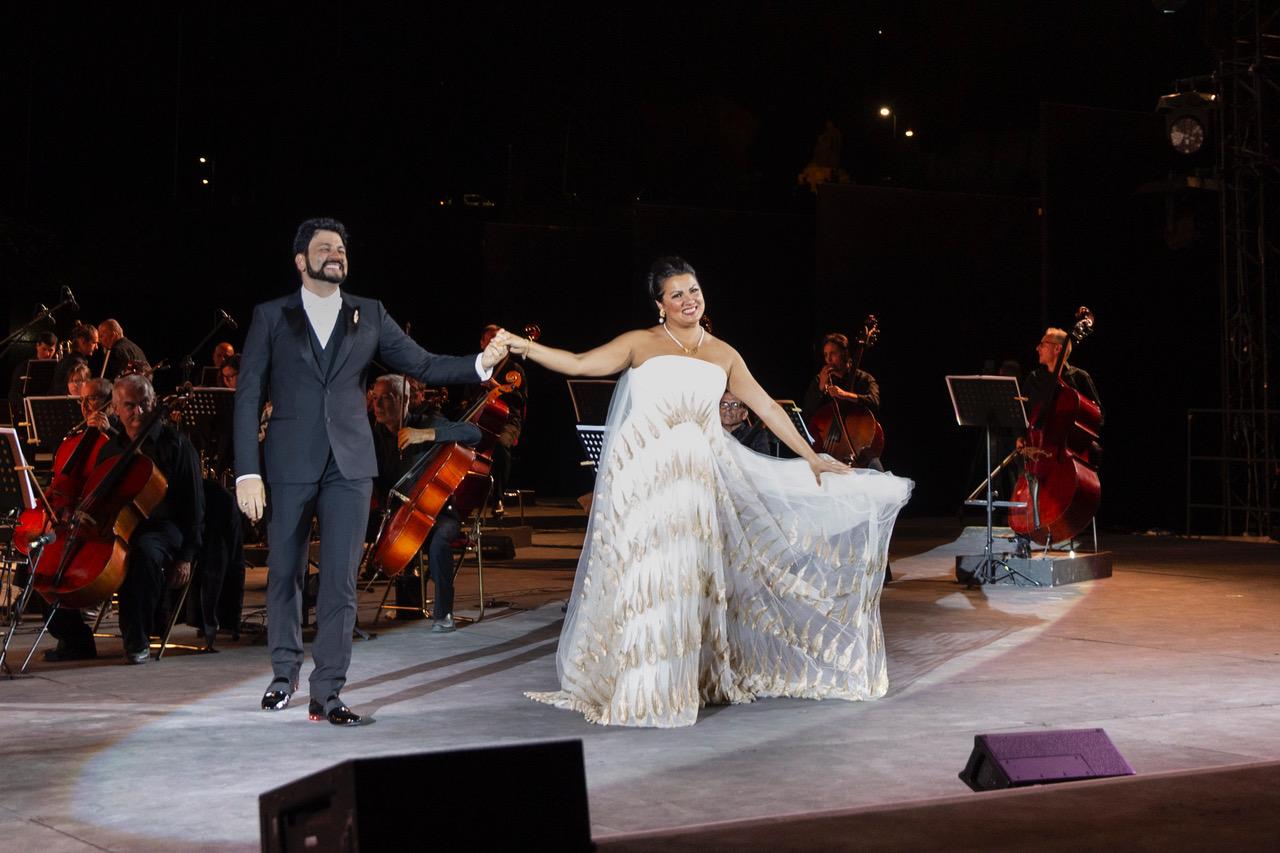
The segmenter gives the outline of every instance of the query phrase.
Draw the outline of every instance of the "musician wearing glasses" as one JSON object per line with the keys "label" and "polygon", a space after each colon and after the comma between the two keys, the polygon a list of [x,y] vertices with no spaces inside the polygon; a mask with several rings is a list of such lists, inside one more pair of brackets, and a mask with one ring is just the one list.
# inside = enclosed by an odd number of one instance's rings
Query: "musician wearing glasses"
{"label": "musician wearing glasses", "polygon": [[[1034,411],[1035,407],[1045,399],[1056,384],[1054,372],[1061,357],[1062,363],[1061,376],[1066,385],[1098,404],[1100,411],[1102,406],[1095,383],[1088,372],[1069,363],[1072,346],[1066,330],[1051,327],[1046,329],[1036,349],[1039,364],[1022,381],[1022,390],[1027,400],[1026,406],[1028,417]],[[1065,346],[1066,354],[1062,354]]]}
{"label": "musician wearing glasses", "polygon": [[722,427],[736,440],[744,446],[759,453],[772,455],[771,435],[761,422],[752,423],[749,416],[750,412],[744,403],[730,392],[726,390],[722,396],[719,405],[719,416]]}

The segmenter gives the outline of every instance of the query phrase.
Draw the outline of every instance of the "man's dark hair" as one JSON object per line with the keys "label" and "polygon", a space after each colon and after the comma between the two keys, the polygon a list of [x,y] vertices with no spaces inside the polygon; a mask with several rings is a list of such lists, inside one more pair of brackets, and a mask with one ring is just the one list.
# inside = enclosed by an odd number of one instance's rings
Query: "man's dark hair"
{"label": "man's dark hair", "polygon": [[72,332],[74,339],[86,341],[92,339],[96,336],[96,327],[81,322],[77,322]]}
{"label": "man's dark hair", "polygon": [[830,343],[835,344],[841,348],[847,355],[850,349],[848,337],[841,333],[833,332],[825,335],[822,340],[823,345]]}
{"label": "man's dark hair", "polygon": [[679,256],[664,256],[656,259],[651,265],[647,279],[647,286],[651,298],[661,303],[663,291],[663,286],[666,280],[677,275],[687,274],[693,276],[696,280],[696,273],[694,269],[689,263]]}
{"label": "man's dark hair", "polygon": [[238,374],[240,370],[241,357],[240,354],[236,354],[227,357],[219,368],[219,372],[224,368],[230,367]]}
{"label": "man's dark hair", "polygon": [[348,242],[348,235],[344,225],[335,219],[322,217],[308,219],[301,223],[296,232],[293,243],[294,253],[306,256],[310,242],[317,230],[326,230],[336,232],[340,237],[345,246]]}
{"label": "man's dark hair", "polygon": [[45,330],[39,333],[36,337],[36,343],[56,347],[58,343],[58,337],[54,332]]}

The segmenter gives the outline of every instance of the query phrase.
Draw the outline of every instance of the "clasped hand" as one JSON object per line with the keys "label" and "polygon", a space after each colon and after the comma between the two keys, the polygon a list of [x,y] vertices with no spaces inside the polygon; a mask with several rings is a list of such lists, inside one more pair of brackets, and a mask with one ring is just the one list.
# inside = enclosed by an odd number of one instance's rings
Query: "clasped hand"
{"label": "clasped hand", "polygon": [[505,351],[514,354],[524,354],[528,352],[530,345],[530,340],[513,334],[504,329],[500,329],[495,335],[490,345],[500,345]]}
{"label": "clasped hand", "polygon": [[504,330],[500,330],[483,350],[481,357],[481,364],[486,370],[491,369],[507,357],[509,349],[509,341],[504,339],[504,336],[510,337]]}

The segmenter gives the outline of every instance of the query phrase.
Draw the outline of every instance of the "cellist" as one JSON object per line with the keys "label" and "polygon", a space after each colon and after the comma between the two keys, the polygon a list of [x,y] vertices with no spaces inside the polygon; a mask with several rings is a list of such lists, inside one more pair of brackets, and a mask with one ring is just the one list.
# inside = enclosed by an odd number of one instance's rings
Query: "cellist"
{"label": "cellist", "polygon": [[[192,561],[200,546],[204,511],[204,500],[197,454],[190,441],[165,419],[156,420],[144,436],[143,429],[157,398],[150,381],[140,374],[127,374],[116,380],[112,389],[112,408],[121,426],[99,448],[95,467],[104,465],[127,450],[135,439],[142,438],[139,451],[150,458],[168,482],[164,497],[131,535],[125,577],[118,591],[125,660],[131,664],[142,664],[150,660],[149,640],[167,575],[169,586],[180,587],[189,581]],[[77,502],[84,496],[77,493],[73,498]],[[88,648],[93,650],[91,634]]]}
{"label": "cellist", "polygon": [[[374,479],[374,499],[385,508],[389,492],[414,461],[438,442],[454,442],[474,446],[483,438],[480,428],[472,423],[455,422],[428,411],[411,412],[408,408],[408,382],[403,375],[389,374],[377,378],[371,392],[374,420],[373,435],[379,475]],[[432,610],[432,633],[447,633],[455,630],[452,618],[453,584],[453,561],[451,542],[461,534],[460,518],[447,504],[436,520],[426,541],[427,567],[435,587],[435,601]],[[419,582],[406,572],[397,577],[397,606],[421,607]]]}
{"label": "cellist", "polygon": [[[874,415],[879,416],[880,395],[878,384],[874,376],[865,370],[853,367],[848,338],[845,334],[832,332],[824,336],[822,344],[823,366],[810,383],[802,400],[802,415],[807,423],[825,402],[832,399],[855,403],[866,408]],[[865,459],[865,466],[878,471],[884,470],[878,456]]]}
{"label": "cellist", "polygon": [[[104,379],[86,379],[79,387],[81,413],[84,420],[84,429],[72,432],[63,441],[55,455],[56,460],[66,459],[61,468],[56,468],[52,482],[46,492],[50,507],[61,519],[69,515],[78,501],[89,474],[96,466],[101,449],[117,426],[111,423],[112,383]],[[49,633],[58,640],[57,647],[43,652],[43,659],[52,662],[92,659],[96,657],[96,648],[92,632],[78,609],[59,607],[49,624]],[[64,449],[76,446],[78,452]]]}

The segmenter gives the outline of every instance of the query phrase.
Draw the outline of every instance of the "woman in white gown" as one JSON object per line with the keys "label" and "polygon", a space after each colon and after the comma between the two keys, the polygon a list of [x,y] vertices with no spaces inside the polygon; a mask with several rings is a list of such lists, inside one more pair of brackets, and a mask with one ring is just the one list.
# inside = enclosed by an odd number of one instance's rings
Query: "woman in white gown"
{"label": "woman in white gown", "polygon": [[[625,334],[581,355],[551,348],[502,331],[495,342],[551,369],[574,376],[604,376],[624,371],[614,392],[586,538],[557,653],[560,691],[528,694],[530,698],[583,713],[592,723],[673,728],[693,724],[702,705],[745,702],[775,696],[861,700],[883,696],[888,686],[878,604],[893,522],[910,495],[911,481],[878,472],[853,469],[811,450],[785,414],[753,378],[738,352],[700,327],[705,301],[693,269],[679,258],[663,258],[653,264],[648,286],[659,310],[659,325]],[[727,386],[801,459],[777,460],[742,447],[719,426],[718,403]]]}

